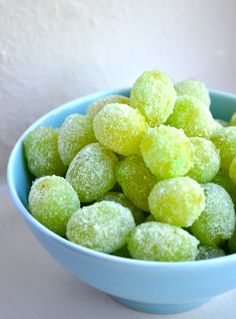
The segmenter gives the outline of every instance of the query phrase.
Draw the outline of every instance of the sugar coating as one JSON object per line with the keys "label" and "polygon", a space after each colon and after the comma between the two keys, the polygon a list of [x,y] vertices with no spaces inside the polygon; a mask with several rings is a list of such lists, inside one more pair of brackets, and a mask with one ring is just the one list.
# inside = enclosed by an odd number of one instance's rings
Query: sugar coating
{"label": "sugar coating", "polygon": [[215,246],[219,246],[223,244],[225,240],[229,239],[232,235],[234,230],[235,224],[235,216],[234,205],[229,195],[224,188],[216,184],[212,183],[204,184],[202,186],[204,190],[206,199],[206,205],[204,210],[200,216],[197,221],[195,221],[191,228],[191,231],[196,238],[204,245]]}
{"label": "sugar coating", "polygon": [[81,150],[78,153],[72,161],[67,171],[66,178],[74,188],[78,194],[79,197],[82,202],[91,202],[100,198],[106,194],[110,190],[111,190],[115,183],[115,166],[118,161],[117,157],[110,151],[106,149],[98,143],[93,143],[86,146]]}
{"label": "sugar coating", "polygon": [[203,260],[215,258],[225,256],[225,255],[224,251],[220,248],[216,247],[201,245],[199,245],[198,249],[198,253],[196,257],[196,260]]}
{"label": "sugar coating", "polygon": [[205,207],[205,198],[203,190],[201,186],[195,181],[189,177],[178,177],[158,182],[154,187],[151,192],[148,199],[151,213],[154,217],[158,221],[182,227],[188,227],[192,225],[194,221],[196,221],[204,209]]}
{"label": "sugar coating", "polygon": [[236,185],[236,156],[235,156],[232,161],[229,168],[229,176],[235,185]]}
{"label": "sugar coating", "polygon": [[135,226],[134,220],[130,210],[117,203],[110,201],[103,201],[96,203],[78,210],[70,219],[67,225],[67,236],[70,241],[88,248],[107,253],[111,253],[125,246],[129,235],[131,231]]}
{"label": "sugar coating", "polygon": [[220,120],[214,120],[214,125],[215,123],[214,127],[215,125],[213,133],[211,137],[215,135],[218,131],[222,130],[223,126],[224,127],[228,125],[223,125],[218,121]]}
{"label": "sugar coating", "polygon": [[153,128],[149,128],[145,134],[141,142],[140,147],[141,153],[143,157],[145,163],[152,173],[156,175],[157,179],[163,179],[185,175],[189,170],[193,164],[193,152],[191,147],[191,143],[189,139],[184,133],[181,129],[177,129],[173,127],[161,125],[161,126]]}
{"label": "sugar coating", "polygon": [[216,175],[219,170],[220,166],[220,156],[219,151],[212,142],[203,138],[197,137],[191,137],[190,140],[193,148],[194,156],[193,166],[189,169],[188,176],[194,179],[200,183],[206,183],[211,181]]}
{"label": "sugar coating", "polygon": [[107,104],[95,117],[93,123],[95,135],[98,141],[102,144],[107,148],[119,154],[126,156],[139,153],[139,147],[141,139],[145,132],[147,128],[147,124],[144,118],[139,111],[132,108],[127,105],[121,104],[115,103],[117,104]]}
{"label": "sugar coating", "polygon": [[101,200],[112,201],[116,202],[129,209],[131,212],[135,221],[136,225],[143,223],[146,217],[146,214],[141,210],[136,207],[123,193],[119,192],[110,192],[101,198],[103,199]]}
{"label": "sugar coating", "polygon": [[221,169],[220,169],[217,174],[212,181],[212,182],[221,186],[228,192],[231,198],[235,205],[236,205],[236,189],[235,185],[230,178],[228,172]]}
{"label": "sugar coating", "polygon": [[149,170],[145,165],[141,157],[137,156],[131,156],[122,161],[118,164],[116,168],[116,178],[122,189],[126,197],[136,206],[143,211],[148,212],[149,210],[148,202],[148,198],[149,194],[156,182],[156,178]]}
{"label": "sugar coating", "polygon": [[159,125],[165,122],[173,110],[176,96],[176,92],[172,81],[165,73],[158,71],[154,70],[150,70],[143,73],[136,81],[133,86],[131,90],[130,97],[130,105],[134,108],[138,108],[145,117],[149,125],[152,127]]}
{"label": "sugar coating", "polygon": [[40,126],[28,134],[24,141],[24,149],[25,155],[27,162],[28,167],[32,174],[38,177],[49,175],[62,175],[66,172],[66,168],[62,162],[59,155],[58,150],[58,130],[53,128],[46,127]]}
{"label": "sugar coating", "polygon": [[176,84],[175,87],[176,91],[178,96],[187,95],[194,97],[200,100],[206,107],[210,108],[211,101],[209,95],[207,87],[206,88],[205,84],[198,80],[191,79],[187,79]]}
{"label": "sugar coating", "polygon": [[229,126],[236,126],[236,111],[232,116],[229,123]]}
{"label": "sugar coating", "polygon": [[186,231],[178,227],[172,226],[167,224],[156,222],[147,222],[149,223],[144,223],[136,227],[132,232],[130,237],[128,241],[128,249],[133,259],[137,259],[155,261],[164,261],[168,262],[181,261],[194,260],[197,254],[197,246],[199,242],[195,237],[191,235]]}
{"label": "sugar coating", "polygon": [[78,197],[75,191],[71,185],[63,178],[58,176],[50,176],[42,177],[36,180],[32,186],[30,191],[28,200],[29,202],[29,210],[34,217],[42,224],[51,230],[59,235],[64,236],[66,235],[66,226],[68,221],[71,216],[80,206],[80,202]]}
{"label": "sugar coating", "polygon": [[96,141],[96,139],[93,130],[93,126],[92,119],[87,116],[79,114],[72,114],[66,118],[59,130],[58,143],[58,150],[61,158],[63,162],[68,167],[72,160],[78,152],[85,146]]}
{"label": "sugar coating", "polygon": [[192,137],[196,136],[200,137],[209,138],[214,133],[215,129],[215,122],[209,110],[202,102],[195,98],[190,96],[185,95],[177,98],[176,101],[173,112],[168,119],[167,123],[172,126],[178,128],[182,128],[187,136]]}
{"label": "sugar coating", "polygon": [[127,97],[119,95],[110,95],[112,96],[107,96],[103,98],[97,100],[91,104],[89,106],[87,110],[87,115],[91,118],[93,119],[96,115],[97,113],[101,111],[101,110],[105,105],[113,103],[117,103],[129,105],[130,103],[130,99]]}
{"label": "sugar coating", "polygon": [[229,240],[228,244],[229,252],[232,253],[236,253],[236,229],[235,227],[234,232],[230,239]]}
{"label": "sugar coating", "polygon": [[233,159],[236,155],[236,127],[231,126],[233,127],[224,127],[220,130],[216,131],[214,135],[212,136],[212,140],[213,142],[220,151],[221,163],[221,168],[225,170],[229,170],[230,165]]}

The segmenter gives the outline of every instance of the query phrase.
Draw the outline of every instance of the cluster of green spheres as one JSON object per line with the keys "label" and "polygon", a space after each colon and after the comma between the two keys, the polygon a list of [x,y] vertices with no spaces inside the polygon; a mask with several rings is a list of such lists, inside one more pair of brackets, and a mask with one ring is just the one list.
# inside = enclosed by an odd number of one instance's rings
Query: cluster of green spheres
{"label": "cluster of green spheres", "polygon": [[236,252],[235,203],[236,205],[236,112],[228,122],[213,118],[210,109],[211,100],[207,87],[199,80],[189,79],[176,83],[163,71],[149,70],[139,76],[130,91],[130,97],[119,95],[109,95],[93,101],[87,108],[87,114],[72,114],[66,117],[60,128],[39,127],[29,133],[24,140],[24,152],[28,169],[35,178],[28,196],[29,211],[35,219],[50,230],[78,245],[114,256],[151,261],[177,262],[210,259]]}

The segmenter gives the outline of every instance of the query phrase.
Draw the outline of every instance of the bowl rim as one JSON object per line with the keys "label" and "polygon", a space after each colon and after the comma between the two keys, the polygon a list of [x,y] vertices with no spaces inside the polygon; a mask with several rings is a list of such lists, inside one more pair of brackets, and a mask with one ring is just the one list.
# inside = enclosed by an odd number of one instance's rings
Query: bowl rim
{"label": "bowl rim", "polygon": [[[94,98],[97,99],[107,95],[123,94],[120,92],[127,92],[131,89],[129,87],[112,90],[100,91],[96,93],[86,95],[73,100],[51,110],[39,118],[28,127],[19,137],[12,150],[8,161],[7,170],[7,183],[9,192],[18,212],[28,224],[30,224],[46,236],[55,241],[60,245],[71,249],[76,252],[81,253],[89,257],[102,260],[130,266],[156,268],[164,267],[166,269],[180,268],[188,266],[189,267],[210,267],[225,263],[236,263],[236,253],[206,260],[183,261],[177,262],[171,262],[151,261],[131,259],[108,254],[90,249],[74,243],[58,235],[47,228],[35,219],[25,207],[18,196],[14,182],[14,177],[13,168],[17,153],[18,153],[27,134],[41,124],[41,122],[51,116],[61,112],[64,108],[72,108],[81,103],[91,102],[89,101]],[[227,97],[236,100],[236,95],[219,90],[209,90],[210,94]]]}

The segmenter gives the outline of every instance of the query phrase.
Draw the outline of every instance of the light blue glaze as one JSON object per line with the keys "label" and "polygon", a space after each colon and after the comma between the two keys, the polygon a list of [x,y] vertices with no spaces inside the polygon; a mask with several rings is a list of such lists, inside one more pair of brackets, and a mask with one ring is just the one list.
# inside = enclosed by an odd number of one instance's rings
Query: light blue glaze
{"label": "light blue glaze", "polygon": [[[72,243],[48,230],[33,218],[27,209],[27,197],[32,181],[32,177],[26,167],[22,142],[28,133],[40,125],[59,127],[66,116],[72,113],[85,113],[88,104],[100,97],[111,94],[120,94],[129,96],[129,89],[120,90],[98,93],[75,100],[60,107],[47,114],[31,125],[25,133],[20,137],[13,150],[8,163],[8,183],[12,198],[18,211],[43,246],[57,261],[82,280],[90,285],[111,295],[119,302],[141,311],[159,313],[172,313],[186,311],[198,306],[213,297],[236,287],[236,254],[204,261],[165,263],[167,262],[151,262],[134,260],[108,255],[87,249]],[[227,121],[236,109],[236,96],[221,92],[211,91],[212,107],[213,116]]]}

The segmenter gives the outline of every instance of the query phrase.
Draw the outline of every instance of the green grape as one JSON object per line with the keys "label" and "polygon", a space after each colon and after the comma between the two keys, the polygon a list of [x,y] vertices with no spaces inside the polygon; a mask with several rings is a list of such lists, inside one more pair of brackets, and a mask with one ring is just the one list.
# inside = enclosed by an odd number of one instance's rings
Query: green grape
{"label": "green grape", "polygon": [[37,177],[49,175],[64,175],[66,171],[66,168],[62,162],[59,155],[58,150],[58,131],[57,129],[40,126],[28,134],[24,141],[24,147],[25,155],[30,172]]}
{"label": "green grape", "polygon": [[202,244],[212,246],[218,246],[222,245],[225,241],[231,237],[233,233],[235,225],[235,216],[234,205],[229,195],[223,187],[213,183],[203,184],[206,200],[206,205],[204,210],[200,216],[197,221],[194,222],[191,228],[191,231],[195,237],[197,237]]}
{"label": "green grape", "polygon": [[143,223],[146,217],[146,214],[135,206],[128,198],[126,198],[124,194],[120,192],[110,192],[103,196],[101,200],[112,201],[116,202],[129,209],[131,212],[135,221],[136,225]]}
{"label": "green grape", "polygon": [[213,142],[220,151],[221,161],[221,166],[224,170],[228,171],[231,163],[233,159],[236,155],[236,127],[225,127],[215,132],[214,136],[212,136],[212,140]]}
{"label": "green grape", "polygon": [[205,198],[203,190],[201,186],[195,181],[189,177],[179,177],[161,181],[156,184],[152,190],[149,196],[149,205],[151,213],[154,217],[158,221],[171,224],[177,226],[184,227],[188,227],[192,225],[194,221],[196,221],[201,214],[204,209],[205,205]]}
{"label": "green grape", "polygon": [[107,148],[119,154],[127,156],[133,154],[139,154],[139,147],[141,139],[147,129],[147,125],[144,118],[139,111],[132,108],[126,105],[117,103],[115,104],[107,104],[95,117],[93,123],[95,135],[98,141],[102,144]]}
{"label": "green grape", "polygon": [[91,118],[93,119],[102,109],[105,105],[109,104],[113,103],[112,104],[116,103],[125,104],[129,105],[129,98],[124,96],[116,95],[110,95],[112,96],[107,96],[103,98],[97,100],[91,104],[89,106],[87,110],[87,115]]}
{"label": "green grape", "polygon": [[141,142],[140,149],[145,163],[152,173],[156,175],[157,179],[163,179],[186,175],[189,170],[193,164],[193,153],[190,140],[186,136],[182,130],[173,127],[161,125],[160,127],[150,128],[148,129]]}
{"label": "green grape", "polygon": [[173,112],[168,119],[167,124],[168,124],[177,128],[182,128],[187,136],[192,137],[197,136],[199,137],[210,138],[213,134],[216,128],[215,122],[209,110],[202,102],[195,98],[190,96],[185,95],[177,98],[176,101]]}
{"label": "green grape", "polygon": [[206,88],[205,84],[198,80],[191,79],[187,79],[176,84],[175,87],[176,91],[178,96],[186,95],[194,97],[200,100],[206,107],[210,108],[211,101],[209,95],[207,87]]}
{"label": "green grape", "polygon": [[219,152],[215,146],[212,142],[203,138],[198,137],[190,138],[194,153],[194,160],[193,165],[189,171],[188,175],[200,183],[206,183],[211,181],[216,175],[219,170],[220,166],[220,156]]}
{"label": "green grape", "polygon": [[78,210],[70,219],[67,225],[67,236],[69,240],[75,243],[91,249],[106,253],[111,253],[125,246],[130,233],[135,226],[134,220],[130,210],[117,203],[109,201],[103,201],[96,203]]}
{"label": "green grape", "polygon": [[122,189],[126,197],[136,206],[140,209],[144,211],[149,211],[148,202],[148,197],[151,190],[156,182],[156,178],[149,170],[145,165],[141,157],[135,156],[131,156],[122,161],[118,164],[116,168],[116,178]]}
{"label": "green grape", "polygon": [[224,251],[221,248],[209,246],[199,245],[198,249],[198,253],[196,257],[196,260],[202,260],[211,259],[213,258],[225,256],[225,255]]}
{"label": "green grape", "polygon": [[79,151],[85,146],[96,141],[94,134],[93,129],[92,119],[86,116],[78,114],[72,114],[66,118],[59,130],[58,143],[58,150],[61,158],[63,162],[68,167],[72,160]]}
{"label": "green grape", "polygon": [[149,125],[152,127],[159,125],[165,122],[173,110],[176,96],[176,92],[172,81],[165,73],[158,71],[154,70],[150,70],[145,72],[137,79],[132,88],[130,96],[130,105],[134,108],[138,108],[145,117]]}
{"label": "green grape", "polygon": [[81,150],[77,154],[72,161],[66,174],[66,178],[71,184],[77,192],[79,197],[82,202],[91,202],[96,200],[100,198],[105,195],[108,191],[112,189],[115,184],[115,166],[118,161],[117,157],[110,151],[106,149],[98,143],[93,143],[86,146]]}
{"label": "green grape", "polygon": [[197,253],[197,246],[199,242],[195,237],[191,235],[186,231],[178,227],[170,225],[157,222],[147,222],[149,223],[144,223],[136,227],[132,232],[130,237],[128,241],[128,249],[130,253],[132,258],[137,259],[155,261],[164,261],[169,262],[180,261],[195,260]]}
{"label": "green grape", "polygon": [[80,206],[80,202],[78,197],[75,191],[71,185],[62,177],[56,176],[48,176],[42,177],[36,180],[32,186],[29,195],[29,210],[34,217],[42,224],[57,234],[62,236],[66,236],[66,226],[68,221],[71,216]]}

